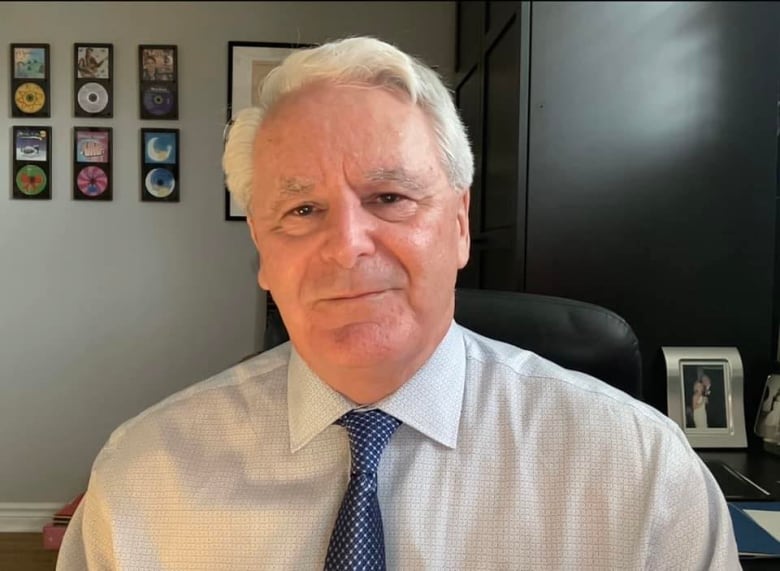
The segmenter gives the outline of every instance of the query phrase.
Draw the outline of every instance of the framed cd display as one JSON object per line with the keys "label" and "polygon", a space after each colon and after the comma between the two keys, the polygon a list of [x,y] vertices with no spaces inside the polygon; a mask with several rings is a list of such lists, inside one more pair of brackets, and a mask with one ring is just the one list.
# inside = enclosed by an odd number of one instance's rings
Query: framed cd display
{"label": "framed cd display", "polygon": [[49,44],[11,44],[10,54],[11,92],[11,117],[50,117],[50,69]]}
{"label": "framed cd display", "polygon": [[51,199],[51,128],[40,126],[14,126],[12,130],[13,138],[11,147],[12,151],[12,199],[26,199],[41,200]]}
{"label": "framed cd display", "polygon": [[139,55],[140,115],[141,119],[162,120],[178,119],[178,64],[177,45],[139,45]]}
{"label": "framed cd display", "polygon": [[113,117],[113,46],[109,44],[86,44],[76,43],[74,47],[74,116],[79,117]]}
{"label": "framed cd display", "polygon": [[[229,41],[228,46],[228,87],[227,126],[225,132],[225,142],[229,134],[229,127],[232,123],[237,112],[244,108],[258,105],[260,88],[266,75],[289,55],[297,50],[314,46],[310,44],[276,43],[272,42],[249,42]],[[246,216],[240,206],[233,198],[227,188],[225,188],[225,220],[246,220]]]}
{"label": "framed cd display", "polygon": [[112,129],[104,127],[74,127],[73,196],[73,200],[85,200],[112,201]]}
{"label": "framed cd display", "polygon": [[152,129],[142,128],[141,136],[141,200],[147,202],[179,202],[180,198],[179,161],[179,129]]}

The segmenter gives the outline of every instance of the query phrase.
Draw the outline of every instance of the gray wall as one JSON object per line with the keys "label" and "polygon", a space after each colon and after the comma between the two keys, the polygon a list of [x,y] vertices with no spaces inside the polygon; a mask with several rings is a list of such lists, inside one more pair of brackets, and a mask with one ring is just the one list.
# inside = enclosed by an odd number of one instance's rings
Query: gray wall
{"label": "gray wall", "polygon": [[[453,2],[284,2],[130,3],[0,2],[0,179],[6,195],[0,198],[0,502],[64,502],[85,487],[93,458],[115,426],[166,396],[225,368],[259,347],[264,300],[255,283],[256,259],[244,222],[224,222],[220,152],[226,105],[227,45],[228,40],[318,43],[345,35],[371,34],[386,39],[436,65],[445,76],[453,74],[455,13]],[[84,203],[71,201],[71,142],[73,125],[106,125],[114,128],[114,202]],[[38,120],[10,118],[8,51],[10,42],[51,43],[52,118]],[[174,122],[138,120],[137,44],[168,43],[179,45],[180,119]],[[114,119],[85,120],[72,117],[72,51],[74,42],[110,42],[114,44]],[[53,198],[49,202],[10,200],[11,125],[48,125],[53,127]],[[139,202],[139,128],[144,127],[180,127],[182,201],[178,205]]]}

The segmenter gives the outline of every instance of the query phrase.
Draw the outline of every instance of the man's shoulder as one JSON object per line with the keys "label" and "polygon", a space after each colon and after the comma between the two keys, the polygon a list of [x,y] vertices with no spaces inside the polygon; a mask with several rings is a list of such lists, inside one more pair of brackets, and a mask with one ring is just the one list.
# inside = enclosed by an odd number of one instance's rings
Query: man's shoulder
{"label": "man's shoulder", "polygon": [[289,342],[247,359],[231,367],[175,393],[148,408],[123,423],[113,431],[95,463],[119,447],[132,448],[127,445],[137,440],[144,440],[151,434],[167,430],[174,426],[192,428],[195,423],[205,425],[221,417],[231,418],[249,408],[246,400],[260,398],[263,393],[277,394],[279,399],[284,397],[290,352]]}
{"label": "man's shoulder", "polygon": [[638,421],[644,429],[658,430],[660,434],[678,439],[681,435],[676,424],[668,417],[653,407],[600,380],[580,371],[567,369],[535,353],[503,342],[488,338],[464,328],[467,360],[471,362],[476,376],[493,384],[498,383],[506,396],[507,406],[519,406],[523,408],[556,416],[569,415],[570,424],[575,425],[591,417],[606,425],[630,425]]}

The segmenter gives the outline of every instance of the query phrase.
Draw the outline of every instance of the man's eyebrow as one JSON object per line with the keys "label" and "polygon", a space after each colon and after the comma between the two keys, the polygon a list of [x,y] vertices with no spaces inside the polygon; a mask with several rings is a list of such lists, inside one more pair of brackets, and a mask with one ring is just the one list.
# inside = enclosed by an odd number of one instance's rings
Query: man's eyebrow
{"label": "man's eyebrow", "polygon": [[312,192],[314,188],[314,183],[308,180],[291,177],[283,177],[278,181],[279,195],[273,201],[270,206],[271,212],[276,213],[280,211],[285,206],[289,200],[298,198],[306,195]]}
{"label": "man's eyebrow", "polygon": [[279,187],[283,195],[286,197],[294,196],[308,193],[312,191],[314,187],[314,183],[308,180],[291,177],[283,177],[279,182]]}
{"label": "man's eyebrow", "polygon": [[369,182],[392,182],[396,183],[410,191],[418,191],[423,190],[424,186],[418,177],[402,168],[378,168],[368,172],[366,177]]}

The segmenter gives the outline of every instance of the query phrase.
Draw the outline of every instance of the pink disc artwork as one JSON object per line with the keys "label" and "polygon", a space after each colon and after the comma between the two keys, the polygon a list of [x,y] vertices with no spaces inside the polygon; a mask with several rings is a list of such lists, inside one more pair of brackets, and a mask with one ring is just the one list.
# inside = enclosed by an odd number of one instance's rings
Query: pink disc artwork
{"label": "pink disc artwork", "polygon": [[96,166],[86,166],[78,173],[77,180],[77,187],[84,195],[91,196],[97,196],[101,194],[107,189],[108,183],[108,178],[104,170]]}

